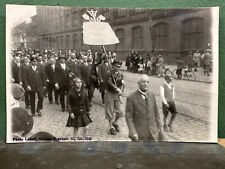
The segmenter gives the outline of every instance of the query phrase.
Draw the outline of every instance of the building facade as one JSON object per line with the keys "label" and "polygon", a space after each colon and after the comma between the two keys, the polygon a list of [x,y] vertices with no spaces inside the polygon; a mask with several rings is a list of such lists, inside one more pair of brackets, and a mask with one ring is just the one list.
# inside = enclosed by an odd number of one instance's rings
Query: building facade
{"label": "building facade", "polygon": [[[98,13],[106,17],[106,21],[111,25],[120,42],[119,44],[113,45],[107,45],[105,49],[116,51],[123,59],[133,49],[138,51],[145,57],[147,53],[156,52],[164,55],[166,60],[170,61],[177,57],[185,57],[189,52],[198,50],[202,51],[210,47],[211,39],[211,27],[212,21],[210,8],[188,9],[157,9],[153,10],[136,8],[137,9],[119,8],[91,8],[99,12]],[[89,49],[96,50],[102,48],[98,46],[91,46],[83,44],[82,23],[86,21],[82,19],[82,15],[87,12],[90,8],[60,7],[42,6],[37,6],[37,16],[31,21],[37,23],[32,25],[37,31],[30,47],[34,48],[45,49],[49,47],[57,50],[64,49],[86,50]],[[35,43],[35,38],[37,42]]]}

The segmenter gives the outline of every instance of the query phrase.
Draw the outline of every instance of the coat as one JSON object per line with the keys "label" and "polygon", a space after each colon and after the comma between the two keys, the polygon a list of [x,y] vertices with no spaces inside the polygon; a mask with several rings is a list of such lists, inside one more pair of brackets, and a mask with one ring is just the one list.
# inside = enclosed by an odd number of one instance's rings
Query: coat
{"label": "coat", "polygon": [[49,79],[49,84],[54,85],[55,85],[56,81],[56,66],[54,71],[51,65],[52,64],[47,64],[49,65],[46,65],[45,70],[48,81]]}
{"label": "coat", "polygon": [[132,138],[136,133],[138,136],[140,141],[141,140],[148,140],[150,134],[152,136],[154,141],[155,141],[159,140],[160,134],[159,129],[163,128],[162,127],[160,120],[158,109],[156,104],[155,95],[149,91],[148,92],[147,94],[148,98],[148,105],[146,102],[142,97],[141,93],[138,90],[133,93],[127,97],[126,108],[125,113],[126,121],[128,126],[129,132],[129,137]]}
{"label": "coat", "polygon": [[107,73],[110,71],[110,67],[108,66],[104,63],[103,63],[99,66],[98,73],[99,79],[101,83],[100,84],[100,88],[99,86],[100,92],[104,92],[106,88]]}
{"label": "coat", "polygon": [[70,82],[69,75],[69,70],[67,66],[66,65],[66,69],[64,70],[59,63],[58,64],[57,63],[55,67],[56,75],[56,83],[58,83],[59,87],[62,89],[68,89],[69,87]]}
{"label": "coat", "polygon": [[26,84],[24,84],[26,88],[29,86],[30,86],[32,91],[36,91],[43,92],[44,88],[42,88],[46,86],[46,79],[44,71],[42,67],[38,66],[36,66],[36,71],[33,70],[32,66],[29,66],[27,69],[26,73],[24,75],[24,83]]}
{"label": "coat", "polygon": [[15,62],[12,62],[11,68],[12,68],[11,74],[12,72],[12,77],[15,81],[15,83],[19,83],[22,82],[22,74],[21,70],[22,72],[21,68],[21,64],[20,67],[18,66],[17,65]]}

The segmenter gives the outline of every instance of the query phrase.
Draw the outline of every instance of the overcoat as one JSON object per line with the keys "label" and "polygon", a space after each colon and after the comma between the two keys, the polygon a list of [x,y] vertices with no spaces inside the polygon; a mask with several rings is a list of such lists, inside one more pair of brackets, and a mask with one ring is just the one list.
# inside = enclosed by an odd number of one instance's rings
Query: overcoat
{"label": "overcoat", "polygon": [[129,132],[129,137],[132,138],[136,133],[138,136],[139,140],[149,140],[150,137],[154,139],[151,141],[158,141],[159,139],[160,134],[159,130],[162,126],[160,120],[158,109],[156,103],[155,96],[152,92],[148,91],[147,94],[147,102],[142,96],[138,89],[137,91],[136,91],[127,97],[126,108],[125,113],[126,121],[128,126]]}

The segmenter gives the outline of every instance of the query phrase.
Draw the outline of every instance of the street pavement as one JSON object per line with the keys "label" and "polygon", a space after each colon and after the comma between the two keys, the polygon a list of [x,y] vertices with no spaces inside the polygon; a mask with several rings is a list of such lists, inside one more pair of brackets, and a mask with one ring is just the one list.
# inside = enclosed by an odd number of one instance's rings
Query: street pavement
{"label": "street pavement", "polygon": [[[179,113],[174,122],[174,132],[165,133],[168,137],[169,141],[175,141],[190,142],[199,141],[203,142],[209,140],[210,130],[212,125],[210,113],[211,111],[211,101],[213,97],[217,97],[216,92],[212,90],[212,83],[207,83],[182,80],[172,80],[175,87],[176,102],[177,108]],[[96,141],[129,141],[127,125],[123,116],[120,120],[119,123],[121,131],[115,135],[110,135],[108,131],[109,130],[108,121],[105,120],[104,111],[104,106],[101,102],[101,96],[98,90],[95,90],[92,107],[90,113],[91,118],[93,122],[89,126],[88,132],[87,136],[89,140]],[[31,135],[40,131],[45,131],[51,133],[57,138],[69,138],[65,141],[71,141],[70,139],[73,135],[73,128],[67,128],[66,124],[68,117],[68,112],[61,112],[60,106],[55,104],[49,104],[47,98],[45,98],[42,112],[43,116],[41,117],[34,117],[34,126],[30,134]],[[126,97],[138,88],[137,82],[140,76],[140,74],[123,71],[126,84],[125,90],[122,99],[125,108]],[[164,83],[164,79],[151,76],[150,79],[150,90],[156,95],[156,99],[160,114],[161,122],[163,122],[162,118],[161,101],[159,95],[159,86]],[[78,135],[82,138],[82,128]],[[218,111],[214,111],[215,114]],[[21,103],[22,107],[23,103]]]}

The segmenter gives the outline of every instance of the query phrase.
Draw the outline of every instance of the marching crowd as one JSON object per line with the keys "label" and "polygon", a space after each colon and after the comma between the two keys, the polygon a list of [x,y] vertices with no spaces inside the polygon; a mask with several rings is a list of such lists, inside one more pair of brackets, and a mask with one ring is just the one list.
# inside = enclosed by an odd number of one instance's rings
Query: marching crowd
{"label": "marching crowd", "polygon": [[[44,97],[48,97],[49,104],[55,104],[60,105],[62,112],[70,112],[67,120],[66,127],[74,127],[74,138],[76,138],[78,133],[78,128],[83,128],[83,137],[87,135],[88,126],[92,121],[89,113],[92,107],[92,102],[93,94],[96,88],[101,92],[102,102],[104,104],[105,118],[109,124],[109,132],[112,136],[121,131],[117,121],[124,116],[123,105],[121,98],[125,85],[123,75],[119,69],[123,63],[116,60],[116,53],[106,52],[102,51],[92,52],[91,50],[78,52],[74,51],[61,51],[57,52],[52,49],[47,49],[43,51],[27,49],[23,50],[12,50],[11,75],[11,80],[13,84],[17,84],[23,88],[25,92],[24,94],[25,108],[31,110],[31,117],[42,116],[43,102]],[[159,114],[154,94],[148,90],[149,84],[149,76],[144,74],[139,77],[138,84],[138,89],[128,96],[125,108],[125,117],[129,132],[129,138],[134,141],[143,140],[164,140],[164,132],[174,131],[172,125],[177,113],[174,98],[174,87],[172,84],[172,76],[165,76],[165,81],[160,88],[160,93],[162,101],[164,120],[164,125],[162,126],[160,121]],[[169,111],[172,115],[168,124],[167,120]],[[38,99],[37,106],[35,99]]]}

